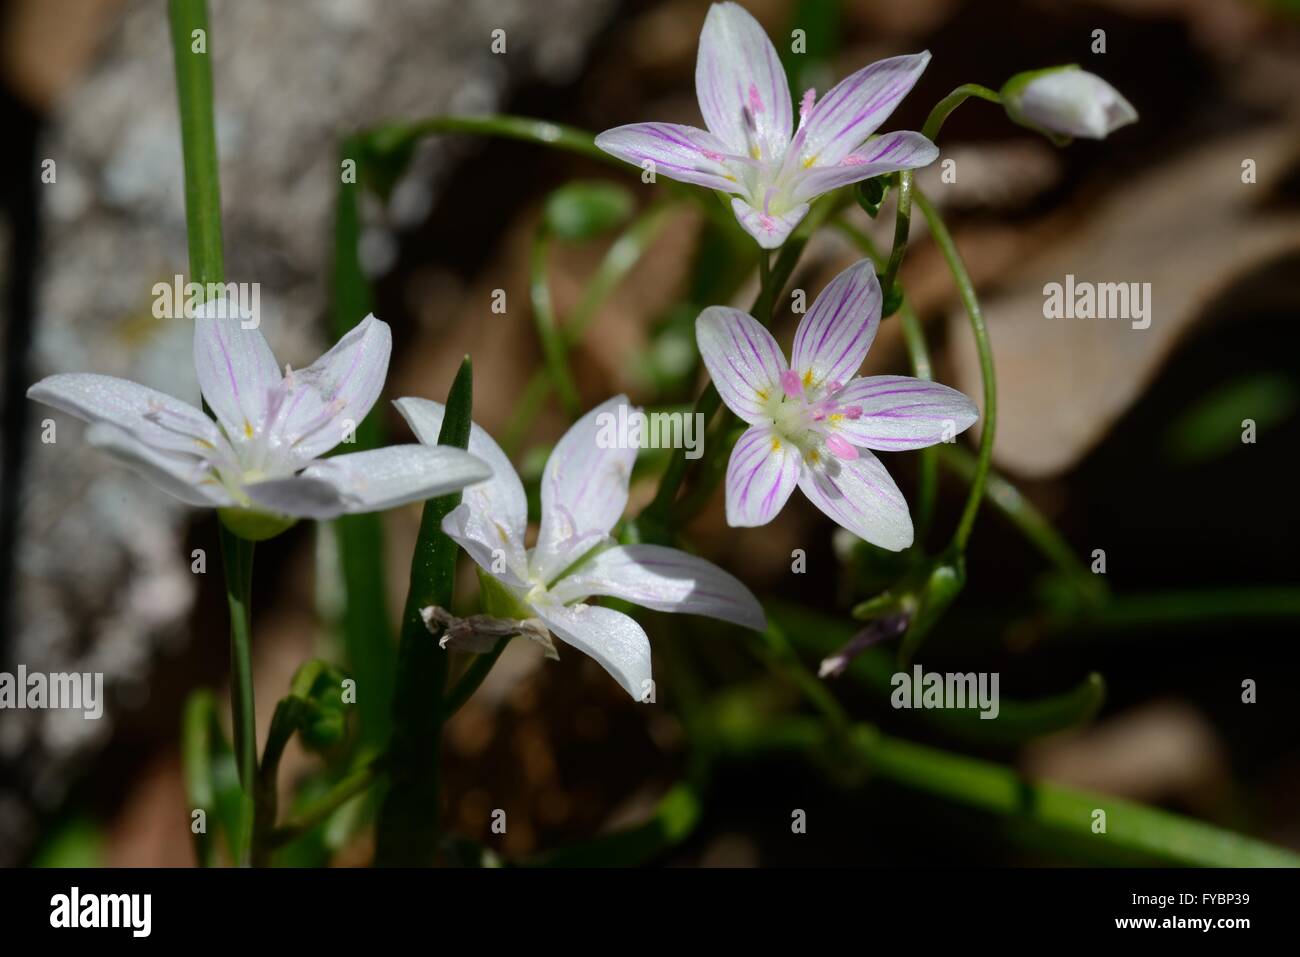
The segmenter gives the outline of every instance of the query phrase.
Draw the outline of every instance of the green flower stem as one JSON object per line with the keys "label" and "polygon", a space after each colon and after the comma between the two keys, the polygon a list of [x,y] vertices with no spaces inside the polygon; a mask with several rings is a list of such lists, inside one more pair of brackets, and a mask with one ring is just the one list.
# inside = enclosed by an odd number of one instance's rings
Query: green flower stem
{"label": "green flower stem", "polygon": [[[382,516],[377,512],[343,515],[333,520],[333,540],[343,584],[342,612],[334,626],[341,630],[346,656],[358,686],[367,690],[359,698],[361,752],[371,753],[386,746],[390,733],[396,664],[396,642],[391,628],[386,589],[387,580]],[[373,291],[358,259],[361,230],[360,200],[366,179],[365,154],[360,138],[352,137],[343,142],[338,159],[358,162],[356,182],[339,181],[336,194],[330,330],[334,342],[343,338],[364,316],[375,311]],[[350,452],[380,447],[384,442],[383,409],[377,406],[357,425]]]}
{"label": "green flower stem", "polygon": [[[1098,576],[1091,574],[1072,548],[1051,523],[1020,491],[1016,486],[991,469],[987,476],[984,495],[987,501],[1000,511],[1046,558],[1078,585],[1081,591],[1092,597],[1104,598],[1107,592],[1105,582]],[[965,448],[954,444],[939,446],[939,461],[966,482],[972,485],[978,470],[978,459]]]}
{"label": "green flower stem", "polygon": [[930,113],[922,129],[922,133],[928,140],[935,141],[945,121],[952,112],[970,97],[974,97],[1001,104],[1002,100],[998,92],[978,84],[962,84],[936,104]]}
{"label": "green flower stem", "polygon": [[[911,209],[913,186],[913,170],[903,170],[897,176],[897,194],[895,232],[891,250],[881,283],[886,305],[896,301],[895,287],[910,235]],[[1001,97],[997,92],[977,84],[966,84],[957,88],[934,107],[928,117],[922,131],[926,138],[935,141],[942,126],[953,110],[968,98],[973,96],[1001,104]]]}
{"label": "green flower stem", "polygon": [[380,756],[363,765],[338,782],[326,793],[305,807],[295,816],[280,827],[271,832],[267,841],[268,846],[273,849],[291,842],[328,820],[338,809],[352,799],[366,792],[379,781],[385,770],[385,756]]}
{"label": "green flower stem", "polygon": [[961,299],[969,317],[979,358],[983,388],[984,406],[978,459],[966,504],[949,549],[959,553],[964,552],[984,493],[984,487],[990,467],[997,420],[996,381],[991,347],[983,315],[973,284],[949,231],[933,206],[921,191],[915,190],[914,200],[928,224],[932,234],[952,273]]}
{"label": "green flower stem", "polygon": [[250,622],[251,588],[254,544],[236,536],[223,527],[221,533],[223,562],[227,588],[227,602],[230,616],[231,664],[231,700],[234,748],[239,779],[243,792],[240,835],[237,844],[241,864],[247,862],[255,826],[255,795],[258,773],[254,688],[251,657],[251,629]]}
{"label": "green flower stem", "polygon": [[565,342],[556,322],[554,307],[547,278],[547,261],[550,245],[550,234],[544,225],[538,228],[533,244],[530,262],[530,295],[536,326],[551,384],[556,390],[566,413],[572,419],[578,416],[581,404],[576,385],[567,361]]}
{"label": "green flower stem", "polygon": [[[215,134],[211,67],[209,58],[212,45],[205,0],[170,0],[169,12],[181,126],[186,205],[186,222],[191,281],[206,284],[224,281],[218,160]],[[241,863],[247,860],[253,831],[254,797],[257,774],[256,726],[251,657],[250,608],[253,544],[235,536],[222,523],[220,537],[227,587],[227,600],[231,617],[232,719],[237,767],[244,794],[241,832],[236,842]],[[200,34],[204,52],[194,52]]]}
{"label": "green flower stem", "polygon": [[[210,691],[203,689],[193,692],[186,703],[182,724],[182,761],[186,795],[192,809],[202,809],[207,820],[215,820],[217,816],[216,788],[212,771],[213,738],[216,733],[216,702]],[[193,834],[197,861],[201,867],[211,867],[215,862],[217,845],[206,828]]]}
{"label": "green flower stem", "polygon": [[[218,158],[214,123],[213,86],[210,60],[212,39],[210,34],[205,0],[169,0],[169,13],[181,127],[186,207],[186,220],[191,280],[205,285],[224,281]],[[196,31],[201,31],[204,53],[194,53]]]}
{"label": "green flower stem", "polygon": [[444,721],[450,719],[469,700],[482,684],[511,639],[503,637],[492,651],[474,656],[470,664],[460,676],[445,697],[443,704]]}
{"label": "green flower stem", "polygon": [[381,154],[392,155],[412,148],[418,140],[430,135],[461,134],[492,136],[517,140],[568,151],[613,164],[627,165],[597,148],[592,134],[580,129],[535,118],[507,115],[487,115],[483,116],[439,116],[377,128],[370,133],[370,146]]}
{"label": "green flower stem", "polygon": [[[898,294],[896,290],[898,274],[906,251],[911,225],[911,210],[913,186],[913,174],[911,170],[905,170],[900,172],[897,178],[897,189],[895,229],[892,248],[881,281],[882,301],[887,305],[894,301]],[[881,318],[888,318],[887,314]]]}
{"label": "green flower stem", "polygon": [[[379,813],[375,862],[382,866],[431,866],[437,851],[441,812],[440,770],[443,705],[447,681],[447,655],[422,620],[421,609],[433,605],[449,609],[452,604],[458,547],[441,529],[442,519],[460,504],[460,491],[426,501],[411,566],[409,589],[402,621],[392,736],[387,757],[391,784]],[[472,415],[472,368],[466,356],[449,392],[438,444],[467,449]]]}
{"label": "green flower stem", "polygon": [[[802,755],[828,753],[838,761],[856,759],[874,777],[1006,818],[1015,828],[1041,842],[1044,836],[1054,839],[1061,851],[1092,859],[1152,862],[1188,866],[1251,867],[1300,867],[1300,857],[1284,849],[1198,821],[1106,795],[1075,790],[1027,779],[1013,769],[885,735],[870,725],[860,724],[852,727],[846,752],[816,718],[792,717],[766,721],[756,715],[743,719],[740,709],[731,708],[727,720],[715,721],[716,743],[729,754],[748,756],[774,751]],[[1092,832],[1095,810],[1106,811],[1106,834]]]}

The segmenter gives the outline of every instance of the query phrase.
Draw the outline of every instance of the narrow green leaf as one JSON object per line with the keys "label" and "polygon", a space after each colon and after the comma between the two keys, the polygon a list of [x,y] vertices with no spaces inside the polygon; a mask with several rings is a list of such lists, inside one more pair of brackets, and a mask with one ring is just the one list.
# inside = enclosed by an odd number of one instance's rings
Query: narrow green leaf
{"label": "narrow green leaf", "polygon": [[566,184],[550,194],[543,205],[543,219],[548,230],[559,238],[568,241],[580,241],[594,238],[620,225],[630,217],[634,207],[634,200],[628,189],[618,184],[602,181],[574,181]]}
{"label": "narrow green leaf", "polygon": [[[342,516],[333,522],[344,589],[341,628],[348,659],[359,688],[364,689],[357,698],[362,746],[370,752],[384,745],[390,733],[397,654],[387,606],[384,535],[381,514],[375,513]],[[373,310],[373,294],[358,259],[361,229],[359,207],[361,184],[368,169],[363,165],[364,152],[358,138],[350,138],[340,149],[340,171],[350,161],[357,163],[357,177],[341,177],[336,202],[331,333],[337,341]],[[384,439],[379,403],[356,428],[355,442],[345,448],[348,453],[381,446]]]}
{"label": "narrow green leaf", "polygon": [[[426,501],[412,561],[408,595],[403,615],[393,716],[393,730],[389,748],[390,787],[380,810],[375,863],[382,866],[431,866],[437,851],[441,808],[439,769],[443,702],[447,680],[447,653],[438,646],[438,636],[429,633],[419,612],[428,605],[451,608],[458,547],[441,529],[442,519],[462,501],[460,491]],[[467,355],[451,387],[438,444],[467,449],[472,415],[472,367]]]}

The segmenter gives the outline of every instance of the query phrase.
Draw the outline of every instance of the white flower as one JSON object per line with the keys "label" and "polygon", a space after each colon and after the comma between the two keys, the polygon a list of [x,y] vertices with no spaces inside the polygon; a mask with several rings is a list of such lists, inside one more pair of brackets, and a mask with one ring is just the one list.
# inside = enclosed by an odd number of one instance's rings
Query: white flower
{"label": "white flower", "polygon": [[[491,466],[492,479],[466,488],[462,504],[443,519],[443,530],[558,637],[597,660],[634,699],[645,700],[652,689],[650,648],[646,634],[634,619],[614,609],[584,603],[590,596],[609,596],[660,611],[700,614],[762,631],[766,620],[758,601],[742,583],[710,562],[673,548],[647,544],[613,545],[609,534],[626,506],[636,448],[603,448],[597,439],[601,414],[614,414],[628,399],[619,395],[589,412],[560,439],[546,464],[541,483],[541,521],[536,547],[526,550],[527,502],[522,482],[501,448],[477,425],[472,426],[468,449]],[[394,403],[422,442],[437,442],[444,414],[443,404],[418,398],[402,398]]]}
{"label": "white flower", "polygon": [[810,200],[833,189],[886,173],[926,166],[938,156],[937,148],[919,132],[897,131],[869,140],[919,78],[931,58],[928,52],[878,61],[848,76],[817,102],[814,89],[805,92],[800,102],[796,128],[789,85],[777,52],[760,25],[743,7],[730,2],[711,5],[700,37],[695,82],[700,109],[707,129],[657,122],[626,125],[600,133],[595,142],[599,148],[634,165],[653,164],[652,169],[672,179],[734,194],[731,206],[741,225],[766,249],[778,248],[808,212]]}
{"label": "white flower", "polygon": [[1139,118],[1136,110],[1118,91],[1103,79],[1076,66],[1066,66],[1022,73],[1011,78],[1000,92],[1008,115],[1019,124],[1051,134],[1094,139],[1103,139],[1120,127],[1134,122]]}
{"label": "white flower", "polygon": [[732,449],[726,479],[727,520],[734,527],[762,526],[776,518],[797,485],[814,505],[849,532],[882,548],[897,551],[912,545],[913,529],[906,500],[872,450],[897,451],[923,448],[950,439],[977,421],[977,408],[964,394],[938,383],[904,376],[857,376],[880,324],[882,294],[871,260],[863,260],[843,271],[822,292],[797,327],[790,363],[770,332],[749,315],[731,307],[709,306],[696,320],[698,350],[724,403],[749,426]]}
{"label": "white flower", "polygon": [[490,476],[488,466],[465,451],[453,448],[404,445],[321,458],[350,434],[370,410],[382,390],[391,350],[391,332],[385,323],[369,315],[309,368],[282,373],[259,329],[244,325],[224,300],[213,300],[196,311],[194,357],[200,388],[217,421],[186,402],[131,381],[104,375],[77,373],[51,375],[30,388],[27,396],[90,422],[87,439],[186,504],[219,508],[228,525],[247,538],[269,537],[300,517],[323,519],[350,512],[375,511],[453,491]]}

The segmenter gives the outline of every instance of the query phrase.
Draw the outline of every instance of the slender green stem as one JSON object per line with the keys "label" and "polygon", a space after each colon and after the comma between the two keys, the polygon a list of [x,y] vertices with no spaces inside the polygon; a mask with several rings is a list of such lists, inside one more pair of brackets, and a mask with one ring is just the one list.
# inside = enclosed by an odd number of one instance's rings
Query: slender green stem
{"label": "slender green stem", "polygon": [[[777,720],[715,721],[712,726],[718,745],[728,754],[746,756],[778,751],[801,755],[830,753],[837,762],[855,761],[879,779],[1004,817],[1028,836],[1053,838],[1062,851],[1090,858],[1153,861],[1186,866],[1256,867],[1300,867],[1300,857],[1287,850],[1195,820],[1106,795],[1074,790],[1026,778],[1011,768],[889,736],[864,723],[852,727],[846,748],[837,745],[844,737],[831,735],[817,718],[787,717]],[[1093,832],[1098,811],[1105,812],[1106,832]]]}
{"label": "slender green stem", "polygon": [[270,848],[279,847],[291,842],[326,821],[345,803],[370,789],[384,773],[386,757],[381,756],[357,769],[338,782],[326,793],[308,805],[283,825],[271,832],[268,841]]}
{"label": "slender green stem", "polygon": [[169,12],[180,117],[186,205],[186,220],[191,280],[204,285],[224,281],[218,157],[214,122],[213,89],[210,57],[212,46],[205,0],[170,0]]}
{"label": "slender green stem", "polygon": [[892,247],[881,283],[883,301],[888,304],[896,301],[898,296],[896,289],[898,274],[905,254],[910,233],[913,175],[911,170],[905,170],[899,173],[897,180],[897,189],[895,229]]}
{"label": "slender green stem", "polygon": [[985,483],[990,467],[997,420],[997,393],[992,351],[984,318],[972,281],[948,229],[934,207],[921,191],[916,190],[914,197],[953,276],[961,299],[969,318],[979,358],[983,388],[984,406],[978,460],[967,501],[950,546],[954,551],[961,552],[965,550],[984,492]]}
{"label": "slender green stem", "polygon": [[935,105],[922,128],[922,134],[933,142],[950,114],[968,98],[975,97],[999,104],[1002,102],[998,92],[978,84],[964,84],[955,89]]}
{"label": "slender green stem", "polygon": [[[204,688],[192,693],[186,703],[182,724],[182,763],[187,797],[193,809],[202,810],[207,820],[215,820],[217,813],[216,787],[213,781],[212,758],[215,750],[213,738],[218,732],[216,728],[216,702],[211,692]],[[210,867],[215,862],[217,845],[206,826],[193,832],[197,860],[200,867]]]}
{"label": "slender green stem", "polygon": [[444,721],[450,719],[469,700],[482,684],[504,650],[510,639],[506,638],[499,641],[492,651],[476,655],[445,697],[443,704]]}
{"label": "slender green stem", "polygon": [[239,778],[244,794],[241,834],[238,843],[241,863],[247,858],[255,828],[254,817],[258,762],[257,757],[255,705],[251,655],[251,628],[250,623],[251,589],[254,544],[236,536],[221,526],[222,550],[230,618],[233,740]]}
{"label": "slender green stem", "polygon": [[580,411],[580,398],[567,362],[565,342],[557,324],[547,276],[547,259],[550,246],[550,234],[544,225],[539,227],[533,243],[530,267],[530,294],[536,326],[551,384],[556,390],[567,414],[575,419]]}
{"label": "slender green stem", "polygon": [[[905,254],[910,232],[913,183],[913,171],[905,170],[898,173],[895,230],[893,243],[881,284],[887,310],[898,303],[897,278]],[[949,114],[968,98],[973,96],[1000,103],[1001,99],[997,92],[976,84],[966,84],[959,87],[938,103],[931,111],[923,128],[923,136],[934,141]]]}
{"label": "slender green stem", "polygon": [[565,150],[610,163],[625,165],[619,160],[597,148],[592,134],[584,130],[536,118],[506,115],[481,116],[438,116],[407,123],[399,123],[373,130],[370,135],[371,147],[381,153],[391,153],[409,149],[424,136],[446,134],[466,134],[502,137]]}
{"label": "slender green stem", "polygon": [[[985,498],[996,508],[1051,562],[1090,595],[1105,596],[1106,586],[1099,576],[1092,575],[1069,544],[1049,521],[1020,491],[1017,487],[991,469],[986,478]],[[978,471],[978,458],[964,448],[956,445],[944,445],[940,451],[940,462],[968,483],[972,483]]]}

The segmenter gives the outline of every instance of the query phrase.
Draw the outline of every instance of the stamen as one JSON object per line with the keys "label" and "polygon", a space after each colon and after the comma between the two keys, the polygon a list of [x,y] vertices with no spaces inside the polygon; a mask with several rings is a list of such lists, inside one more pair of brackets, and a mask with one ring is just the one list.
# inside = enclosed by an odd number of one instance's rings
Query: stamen
{"label": "stamen", "polygon": [[826,441],[826,446],[836,457],[846,460],[858,459],[859,454],[857,449],[840,436],[836,435],[828,435]]}
{"label": "stamen", "polygon": [[803,387],[798,373],[793,370],[787,370],[782,373],[780,382],[783,390],[787,396],[793,398],[801,395],[803,391]]}
{"label": "stamen", "polygon": [[870,161],[866,157],[856,154],[848,154],[840,162],[840,166],[853,167],[865,165]]}
{"label": "stamen", "polygon": [[799,113],[801,125],[805,121],[812,110],[816,97],[816,92],[815,88],[809,88],[803,95],[800,102]]}
{"label": "stamen", "polygon": [[764,112],[764,105],[760,94],[756,84],[751,82],[748,89],[750,111],[756,115]]}

